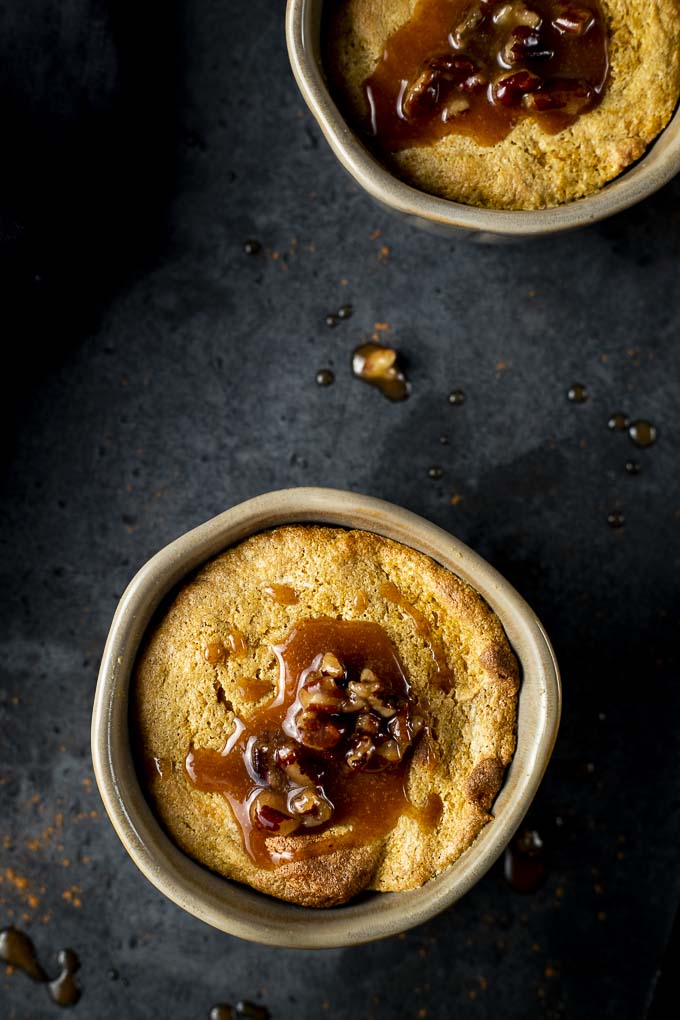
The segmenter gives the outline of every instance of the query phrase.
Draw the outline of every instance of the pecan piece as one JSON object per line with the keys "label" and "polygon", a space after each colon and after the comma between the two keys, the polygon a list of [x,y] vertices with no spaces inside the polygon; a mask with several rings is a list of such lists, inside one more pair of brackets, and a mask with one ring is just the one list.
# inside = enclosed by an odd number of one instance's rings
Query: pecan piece
{"label": "pecan piece", "polygon": [[375,753],[386,762],[386,766],[400,761],[402,757],[402,752],[396,740],[390,739],[386,739],[377,744]]}
{"label": "pecan piece", "polygon": [[505,45],[501,51],[501,59],[504,64],[509,67],[532,60],[551,60],[554,56],[554,51],[548,46],[544,44],[539,31],[526,25],[519,25],[513,29]]}
{"label": "pecan piece", "polygon": [[526,95],[536,92],[542,86],[542,79],[528,70],[520,70],[499,77],[494,84],[493,89],[494,100],[504,106],[519,106]]}
{"label": "pecan piece", "polygon": [[329,821],[333,813],[333,805],[326,796],[322,788],[313,786],[292,790],[288,798],[288,808],[292,814],[299,816],[303,827],[310,828],[322,825]]}
{"label": "pecan piece", "polygon": [[324,718],[320,713],[308,708],[298,711],[295,716],[295,726],[297,730],[299,742],[310,749],[323,751],[329,750],[336,746],[341,740],[344,733],[344,727]]}
{"label": "pecan piece", "polygon": [[595,21],[594,11],[574,3],[566,2],[556,3],[556,12],[552,20],[552,25],[559,32],[566,35],[581,36],[587,33],[592,27]]}
{"label": "pecan piece", "polygon": [[381,726],[381,719],[371,712],[362,712],[356,717],[355,726],[355,732],[364,735],[375,736],[380,732]]}
{"label": "pecan piece", "polygon": [[462,49],[470,38],[481,25],[486,15],[486,13],[481,4],[477,4],[465,13],[461,21],[451,33],[449,38],[453,48]]}
{"label": "pecan piece", "polygon": [[438,105],[466,81],[478,73],[478,67],[472,59],[463,54],[445,53],[429,59],[414,80],[408,83],[404,91],[401,104],[401,111],[405,119],[410,120],[422,112],[432,113]]}
{"label": "pecan piece", "polygon": [[536,30],[540,28],[542,24],[542,19],[539,13],[533,10],[523,3],[517,0],[501,5],[493,14],[493,23],[504,28],[515,28],[519,26],[524,26]]}
{"label": "pecan piece", "polygon": [[277,749],[274,756],[275,761],[279,768],[284,772],[287,779],[297,786],[302,787],[316,784],[316,777],[310,770],[308,766],[303,760],[301,749],[291,741],[284,744]]}
{"label": "pecan piece", "polygon": [[460,116],[469,110],[470,106],[470,102],[465,96],[457,95],[448,100],[443,107],[441,115],[442,120],[446,123]]}
{"label": "pecan piece", "polygon": [[295,831],[300,825],[299,819],[292,817],[287,811],[284,799],[270,790],[261,789],[253,799],[250,806],[250,813],[253,824],[262,830],[274,835],[287,835]]}
{"label": "pecan piece", "polygon": [[273,750],[270,743],[270,737],[267,733],[260,736],[251,736],[248,740],[244,754],[245,765],[250,776],[256,783],[263,783],[271,786],[276,780],[275,770],[273,766]]}
{"label": "pecan piece", "polygon": [[345,671],[343,666],[339,659],[332,652],[326,652],[322,658],[319,667],[320,672],[324,675],[336,680],[342,679],[345,675]]}
{"label": "pecan piece", "polygon": [[561,79],[555,78],[545,82],[540,90],[527,95],[524,100],[525,107],[532,112],[546,112],[557,111],[569,116],[577,116],[591,104],[594,96],[594,91],[588,83],[580,79]]}
{"label": "pecan piece", "polygon": [[304,685],[299,692],[299,699],[302,706],[316,711],[335,714],[342,711],[346,699],[344,692],[332,678],[315,673]]}
{"label": "pecan piece", "polygon": [[369,736],[363,735],[353,740],[352,744],[345,755],[345,761],[348,767],[354,771],[359,771],[365,769],[371,761],[376,749],[374,742]]}

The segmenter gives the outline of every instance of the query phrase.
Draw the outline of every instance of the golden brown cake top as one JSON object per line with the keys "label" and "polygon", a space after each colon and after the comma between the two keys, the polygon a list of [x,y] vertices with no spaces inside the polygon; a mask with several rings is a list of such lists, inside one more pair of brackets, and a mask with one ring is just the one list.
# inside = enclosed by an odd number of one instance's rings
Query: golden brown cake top
{"label": "golden brown cake top", "polygon": [[[284,899],[317,907],[343,902],[362,889],[397,890],[416,887],[446,867],[469,846],[489,817],[488,813],[514,749],[518,667],[501,625],[482,598],[453,574],[412,549],[371,533],[313,526],[291,526],[255,535],[206,565],[181,591],[151,634],[137,664],[133,694],[135,735],[148,771],[148,789],[164,826],[182,849],[217,872]],[[222,786],[209,784],[212,765],[222,768],[226,746],[246,748],[249,736],[281,732],[305,743],[300,714],[320,692],[326,697],[346,699],[335,715],[323,717],[343,731],[331,746],[357,763],[363,743],[353,698],[363,699],[361,716],[373,725],[372,740],[393,760],[385,770],[376,757],[344,799],[336,786],[330,813],[315,791],[333,786],[323,766],[310,783],[295,774],[296,822],[259,835],[256,848],[239,822],[239,803],[280,810],[281,781],[261,780],[283,745],[279,738],[259,744],[238,803]],[[296,652],[288,701],[272,724],[281,688],[282,662]],[[362,672],[362,656],[374,654],[377,640],[383,651],[370,662],[382,677],[376,689]],[[326,749],[313,750],[320,737],[311,729],[312,764],[305,758],[302,771],[322,767]],[[297,719],[298,730],[281,728],[284,718]],[[316,656],[312,680],[301,667]],[[336,648],[339,662],[316,654]],[[363,827],[358,826],[359,807],[365,806]],[[303,649],[298,635],[313,634]],[[235,758],[243,780],[242,751]],[[382,800],[381,824],[373,806]],[[204,769],[197,783],[195,761]],[[321,811],[319,827],[310,811]],[[267,726],[254,729],[270,713]]]}
{"label": "golden brown cake top", "polygon": [[[382,158],[401,178],[425,191],[468,204],[503,209],[532,209],[554,206],[594,192],[636,160],[669,121],[680,95],[680,4],[673,0],[556,0],[335,0],[325,24],[326,63],[334,89],[359,133],[369,136],[375,127]],[[395,99],[392,86],[403,81],[403,88]]]}

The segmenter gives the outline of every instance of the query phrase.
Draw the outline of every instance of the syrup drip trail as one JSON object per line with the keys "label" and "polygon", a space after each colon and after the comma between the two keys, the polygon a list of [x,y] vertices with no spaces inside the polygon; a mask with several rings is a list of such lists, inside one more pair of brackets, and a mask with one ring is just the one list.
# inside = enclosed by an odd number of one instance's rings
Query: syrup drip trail
{"label": "syrup drip trail", "polygon": [[70,949],[61,949],[58,954],[58,963],[61,970],[57,978],[51,981],[39,961],[32,940],[23,932],[11,927],[0,931],[0,959],[7,964],[22,971],[36,983],[46,984],[51,1000],[57,1005],[63,1007],[73,1006],[79,1001],[81,993],[74,976],[81,964],[76,953]]}

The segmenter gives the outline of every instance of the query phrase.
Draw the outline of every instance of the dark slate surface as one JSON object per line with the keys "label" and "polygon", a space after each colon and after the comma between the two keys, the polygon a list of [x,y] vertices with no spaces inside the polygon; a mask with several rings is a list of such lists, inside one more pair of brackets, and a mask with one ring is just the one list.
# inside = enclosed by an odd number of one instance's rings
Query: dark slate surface
{"label": "dark slate surface", "polygon": [[[478,249],[421,234],[375,208],[339,169],[296,92],[285,57],[282,5],[264,0],[107,6],[91,0],[37,0],[1,6],[3,337],[15,363],[5,362],[0,784],[0,926],[13,922],[32,936],[51,971],[58,948],[71,944],[82,957],[80,1017],[207,1017],[212,1004],[246,997],[268,1005],[273,1018],[643,1017],[677,906],[678,779],[678,433],[680,182],[606,225],[528,246]],[[313,954],[260,949],[215,932],[162,899],[130,863],[101,809],[89,760],[89,719],[100,653],[117,599],[135,570],[162,544],[228,506],[267,489],[300,484],[343,486],[394,500],[448,528],[493,562],[534,606],[553,639],[564,674],[565,712],[556,754],[531,816],[552,847],[549,879],[538,893],[523,897],[505,885],[500,864],[457,906],[418,930],[370,947]],[[408,358],[414,395],[395,406],[349,375],[350,350],[386,322],[389,336]],[[56,1014],[43,989],[16,973],[0,978],[1,1015],[36,1020]],[[658,444],[638,454],[625,434],[608,431],[608,416],[618,410],[654,421]],[[331,331],[324,316],[349,301],[355,315]],[[578,380],[591,394],[584,405],[569,404],[565,393]],[[336,384],[322,389],[313,381],[321,366],[335,370]],[[460,385],[468,396],[462,408],[449,406],[446,394]],[[610,529],[606,516],[617,507],[626,513],[622,530]],[[244,255],[247,238],[261,240],[262,255]],[[643,465],[635,478],[623,470],[631,456]],[[432,465],[444,468],[441,481],[427,477]]]}

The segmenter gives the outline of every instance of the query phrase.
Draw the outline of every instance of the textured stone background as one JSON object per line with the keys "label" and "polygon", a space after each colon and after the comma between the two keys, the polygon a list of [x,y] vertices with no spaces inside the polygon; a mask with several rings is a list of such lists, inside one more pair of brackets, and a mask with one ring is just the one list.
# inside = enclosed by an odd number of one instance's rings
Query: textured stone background
{"label": "textured stone background", "polygon": [[[0,6],[3,149],[0,187],[4,349],[0,761],[0,926],[13,922],[33,936],[50,970],[60,947],[71,944],[82,957],[80,1017],[203,1018],[215,1002],[247,997],[267,1005],[274,1018],[636,1018],[644,1016],[670,935],[679,892],[678,591],[680,504],[678,429],[680,182],[612,221],[577,234],[520,247],[478,249],[421,234],[376,209],[340,170],[298,95],[284,53],[282,0],[104,5],[93,0],[34,0]],[[130,863],[101,809],[89,758],[89,719],[100,653],[118,597],[138,566],[167,541],[232,504],[270,488],[325,483],[386,497],[445,526],[493,562],[534,606],[554,641],[564,678],[565,712],[556,754],[531,815],[551,847],[551,872],[542,890],[524,898],[505,885],[500,864],[457,906],[414,932],[369,947],[313,954],[264,949],[218,934],[165,901]],[[380,322],[408,360],[414,395],[394,406],[350,375],[350,353]],[[0,977],[0,1015],[41,1020],[56,1014],[43,989],[16,973]],[[608,415],[619,410],[651,419],[660,430],[657,445],[638,454],[625,434],[608,431]],[[591,399],[577,407],[565,398],[572,382],[586,383]],[[354,317],[330,330],[324,316],[348,302]],[[612,531],[606,517],[616,507],[625,512],[625,527]],[[314,384],[320,367],[336,371],[333,387]],[[446,402],[454,386],[468,394],[462,408]],[[262,242],[261,255],[243,254],[248,237]],[[643,464],[637,478],[623,471],[631,456]]]}

